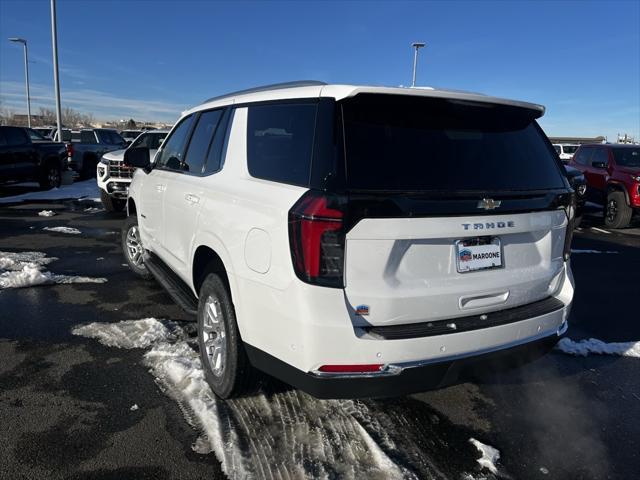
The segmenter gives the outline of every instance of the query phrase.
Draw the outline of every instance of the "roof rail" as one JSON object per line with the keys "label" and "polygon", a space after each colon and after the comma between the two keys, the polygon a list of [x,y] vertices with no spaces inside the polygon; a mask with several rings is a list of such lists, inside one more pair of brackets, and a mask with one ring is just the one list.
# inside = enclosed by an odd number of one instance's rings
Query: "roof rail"
{"label": "roof rail", "polygon": [[310,86],[320,86],[327,85],[325,82],[313,80],[302,80],[300,81],[295,81],[273,84],[241,90],[218,96],[207,99],[202,104],[214,101],[245,94],[290,88]]}

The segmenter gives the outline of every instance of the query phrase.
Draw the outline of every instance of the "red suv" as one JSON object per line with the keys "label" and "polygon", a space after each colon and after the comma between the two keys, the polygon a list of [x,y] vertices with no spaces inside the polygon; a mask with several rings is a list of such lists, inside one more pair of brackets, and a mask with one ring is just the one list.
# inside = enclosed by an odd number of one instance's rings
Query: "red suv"
{"label": "red suv", "polygon": [[634,211],[640,212],[640,146],[636,145],[610,144],[595,144],[591,145],[581,145],[571,160],[569,164],[583,172],[588,186],[587,191],[588,200],[604,205],[605,225],[611,228],[624,228],[629,225]]}

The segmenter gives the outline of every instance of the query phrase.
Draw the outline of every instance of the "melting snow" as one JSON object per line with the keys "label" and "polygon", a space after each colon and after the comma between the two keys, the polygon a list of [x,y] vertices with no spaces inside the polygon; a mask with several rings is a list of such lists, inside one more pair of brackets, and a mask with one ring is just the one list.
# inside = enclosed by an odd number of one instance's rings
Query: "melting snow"
{"label": "melting snow", "polygon": [[0,203],[11,203],[29,200],[51,200],[74,199],[89,199],[99,201],[100,194],[95,178],[80,182],[76,182],[71,185],[66,185],[46,191],[36,191],[14,196],[0,198]]}
{"label": "melting snow", "polygon": [[135,404],[130,407],[130,411],[135,411],[139,409],[139,406],[136,404]]}
{"label": "melting snow", "polygon": [[18,288],[44,284],[48,284],[57,283],[61,284],[76,283],[103,283],[107,281],[105,278],[98,278],[78,276],[59,275],[43,270],[45,266],[58,258],[53,257],[46,257],[46,254],[42,252],[21,252],[17,253],[0,251],[0,289],[11,288]]}
{"label": "melting snow", "polygon": [[577,356],[586,356],[592,353],[597,354],[601,354],[618,355],[634,357],[640,357],[640,342],[627,342],[607,343],[597,339],[592,338],[588,339],[584,339],[577,342],[565,337],[558,342],[555,348],[565,353]]}
{"label": "melting snow", "polygon": [[491,472],[495,474],[497,473],[497,468],[495,464],[499,461],[500,457],[500,452],[493,447],[485,444],[473,438],[470,438],[469,441],[475,446],[482,456],[477,461],[481,466],[487,468]]}
{"label": "melting snow", "polygon": [[56,232],[60,233],[71,234],[77,235],[75,234],[81,234],[81,231],[75,228],[69,227],[60,226],[58,227],[44,227],[43,230]]}
{"label": "melting snow", "polygon": [[38,213],[39,216],[48,217],[50,217],[56,215],[56,214],[54,211],[50,210],[43,210]]}
{"label": "melting snow", "polygon": [[172,335],[172,331],[179,330],[182,334],[182,330],[173,322],[166,322],[162,323],[154,318],[148,318],[140,320],[133,320],[123,321],[116,323],[98,323],[96,322],[74,328],[71,332],[75,335],[96,339],[102,344],[107,346],[127,349],[136,348],[146,348],[161,340],[168,340]]}
{"label": "melting snow", "polygon": [[346,400],[319,400],[296,390],[267,394],[262,394],[226,401],[218,399],[207,384],[198,354],[186,341],[186,333],[174,322],[146,319],[115,323],[95,323],[73,329],[73,334],[94,337],[104,344],[125,348],[152,347],[144,356],[144,362],[164,392],[176,400],[182,409],[188,422],[202,432],[192,446],[193,450],[200,453],[215,452],[225,473],[232,478],[332,478],[371,479],[418,478],[413,472],[396,464],[388,454],[400,449],[404,455],[420,455],[408,446],[397,446],[389,437],[384,423],[388,421],[385,412],[372,412],[365,402]]}

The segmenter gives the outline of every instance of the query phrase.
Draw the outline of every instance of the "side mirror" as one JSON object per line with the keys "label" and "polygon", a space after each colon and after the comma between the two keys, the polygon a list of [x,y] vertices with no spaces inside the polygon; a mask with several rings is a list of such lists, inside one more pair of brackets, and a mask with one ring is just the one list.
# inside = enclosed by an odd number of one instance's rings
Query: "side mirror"
{"label": "side mirror", "polygon": [[607,164],[604,162],[594,161],[593,163],[592,161],[592,166],[596,168],[605,169],[607,168]]}
{"label": "side mirror", "polygon": [[147,170],[150,165],[150,153],[148,148],[144,147],[138,147],[125,150],[124,155],[124,164],[131,167],[140,168]]}

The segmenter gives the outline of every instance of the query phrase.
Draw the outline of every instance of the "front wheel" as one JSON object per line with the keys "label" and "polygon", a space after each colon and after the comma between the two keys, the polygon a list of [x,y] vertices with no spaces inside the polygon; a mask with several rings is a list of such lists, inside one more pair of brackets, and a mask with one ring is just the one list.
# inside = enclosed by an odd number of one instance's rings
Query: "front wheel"
{"label": "front wheel", "polygon": [[633,211],[631,207],[627,205],[626,198],[623,192],[617,191],[612,191],[607,196],[607,201],[604,214],[605,220],[605,224],[607,227],[617,229],[626,228],[630,223]]}
{"label": "front wheel", "polygon": [[144,248],[140,237],[140,233],[136,215],[127,217],[122,229],[121,240],[122,248],[125,259],[130,269],[139,277],[147,279],[151,278],[151,274],[146,267],[143,260]]}
{"label": "front wheel", "polygon": [[216,274],[211,273],[205,279],[200,289],[198,311],[198,340],[201,360],[207,382],[215,394],[219,397],[225,399],[236,397],[254,388],[257,383],[255,371],[247,358],[237,326],[235,312],[228,289],[222,279]]}
{"label": "front wheel", "polygon": [[104,207],[106,212],[119,212],[123,211],[126,205],[126,201],[122,199],[112,198],[108,193],[101,189],[100,192],[101,201]]}

